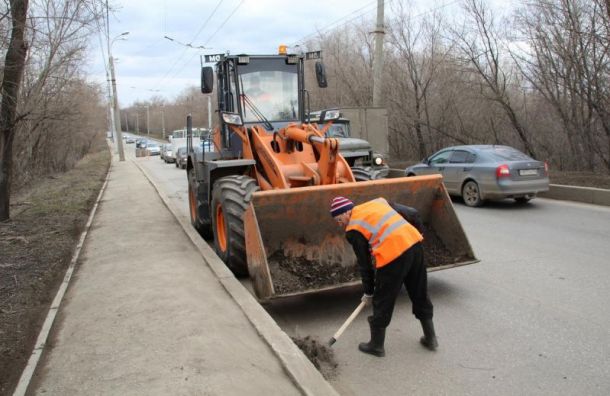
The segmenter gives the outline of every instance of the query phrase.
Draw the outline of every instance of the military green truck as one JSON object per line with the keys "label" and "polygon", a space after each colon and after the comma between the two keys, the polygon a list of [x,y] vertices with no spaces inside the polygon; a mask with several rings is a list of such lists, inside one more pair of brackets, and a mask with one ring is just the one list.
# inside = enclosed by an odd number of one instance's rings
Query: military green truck
{"label": "military green truck", "polygon": [[[384,154],[374,150],[371,144],[367,140],[354,136],[354,132],[350,120],[344,116],[344,112],[339,109],[330,109],[326,110],[315,111],[310,113],[310,122],[317,123],[321,130],[330,120],[332,124],[326,132],[326,136],[339,139],[339,152],[346,160],[350,166],[357,181],[375,180],[387,177],[389,170]],[[360,112],[366,111],[364,108],[354,109]],[[367,130],[366,123],[362,129]],[[383,125],[380,125],[380,129],[383,130]],[[361,118],[357,112],[356,117]]]}

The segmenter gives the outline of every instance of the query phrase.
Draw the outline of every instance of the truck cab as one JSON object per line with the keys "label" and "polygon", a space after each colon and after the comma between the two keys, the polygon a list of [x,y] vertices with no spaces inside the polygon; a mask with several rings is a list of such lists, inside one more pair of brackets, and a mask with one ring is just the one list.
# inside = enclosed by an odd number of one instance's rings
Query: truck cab
{"label": "truck cab", "polygon": [[326,123],[331,122],[331,125],[327,129],[325,135],[339,140],[339,152],[346,160],[352,169],[354,175],[358,181],[373,180],[387,177],[389,172],[389,168],[385,160],[381,154],[375,152],[369,142],[363,139],[352,137],[350,126],[350,120],[344,117],[339,110],[331,109],[333,110],[323,110],[311,112],[309,116],[310,122],[317,123],[320,129],[324,128]]}

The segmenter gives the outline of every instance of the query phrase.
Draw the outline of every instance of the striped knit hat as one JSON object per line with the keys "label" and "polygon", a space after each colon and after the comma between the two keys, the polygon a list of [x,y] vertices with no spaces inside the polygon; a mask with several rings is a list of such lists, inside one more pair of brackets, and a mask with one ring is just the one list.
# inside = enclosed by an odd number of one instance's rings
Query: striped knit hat
{"label": "striped knit hat", "polygon": [[330,212],[333,218],[350,210],[354,207],[354,203],[350,200],[344,197],[338,196],[332,199],[331,205]]}

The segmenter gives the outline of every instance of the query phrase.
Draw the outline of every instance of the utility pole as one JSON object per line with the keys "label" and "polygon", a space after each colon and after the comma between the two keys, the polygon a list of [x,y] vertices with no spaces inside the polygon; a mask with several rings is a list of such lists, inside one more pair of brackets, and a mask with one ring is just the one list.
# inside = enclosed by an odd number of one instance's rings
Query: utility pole
{"label": "utility pole", "polygon": [[[111,75],[112,91],[113,91],[114,117],[116,132],[116,141],[118,149],[119,155],[119,161],[124,161],[125,160],[122,137],[121,133],[120,116],[120,111],[117,94],[114,67],[113,58],[110,54],[109,58],[109,62]],[[109,46],[109,52],[110,50],[110,44]]]}
{"label": "utility pole", "polygon": [[383,59],[383,44],[385,32],[384,23],[384,0],[377,0],[377,15],[376,30],[374,31],[375,37],[375,43],[373,65],[373,106],[377,107],[381,107],[382,83]]}
{"label": "utility pole", "polygon": [[149,124],[150,126],[149,119],[149,106],[144,106],[146,107],[147,127],[147,135],[150,136],[150,129]]}

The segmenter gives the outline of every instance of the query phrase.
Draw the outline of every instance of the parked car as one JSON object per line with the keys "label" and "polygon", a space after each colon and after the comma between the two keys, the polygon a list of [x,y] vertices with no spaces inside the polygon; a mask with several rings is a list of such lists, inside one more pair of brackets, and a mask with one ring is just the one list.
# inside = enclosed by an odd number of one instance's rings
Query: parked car
{"label": "parked car", "polygon": [[131,144],[135,143],[135,139],[133,137],[129,136],[125,139],[126,144]]}
{"label": "parked car", "polygon": [[176,162],[176,159],[175,154],[173,150],[173,145],[169,144],[167,146],[166,144],[166,149],[163,155],[163,159],[165,162],[166,163],[172,163]]}
{"label": "parked car", "polygon": [[136,142],[136,148],[146,148],[147,142],[147,140],[143,138],[139,138],[141,139],[136,139],[135,144]]}
{"label": "parked car", "polygon": [[163,160],[165,159],[165,154],[169,145],[170,144],[162,144],[160,147],[161,151],[160,152],[160,159]]}
{"label": "parked car", "polygon": [[175,158],[175,166],[181,168],[181,169],[185,169],[187,164],[187,151],[186,147],[181,147],[176,151]]}
{"label": "parked car", "polygon": [[146,148],[149,154],[149,155],[153,156],[156,155],[160,155],[160,150],[161,152],[160,146],[156,143],[152,142],[148,142],[148,143],[145,148]]}
{"label": "parked car", "polygon": [[444,148],[419,163],[405,169],[406,176],[413,176],[440,173],[443,177],[443,181],[449,194],[462,197],[466,205],[474,207],[480,206],[487,200],[513,198],[518,203],[526,203],[539,193],[549,189],[548,167],[545,162],[538,161],[511,147],[499,145],[467,145]]}

